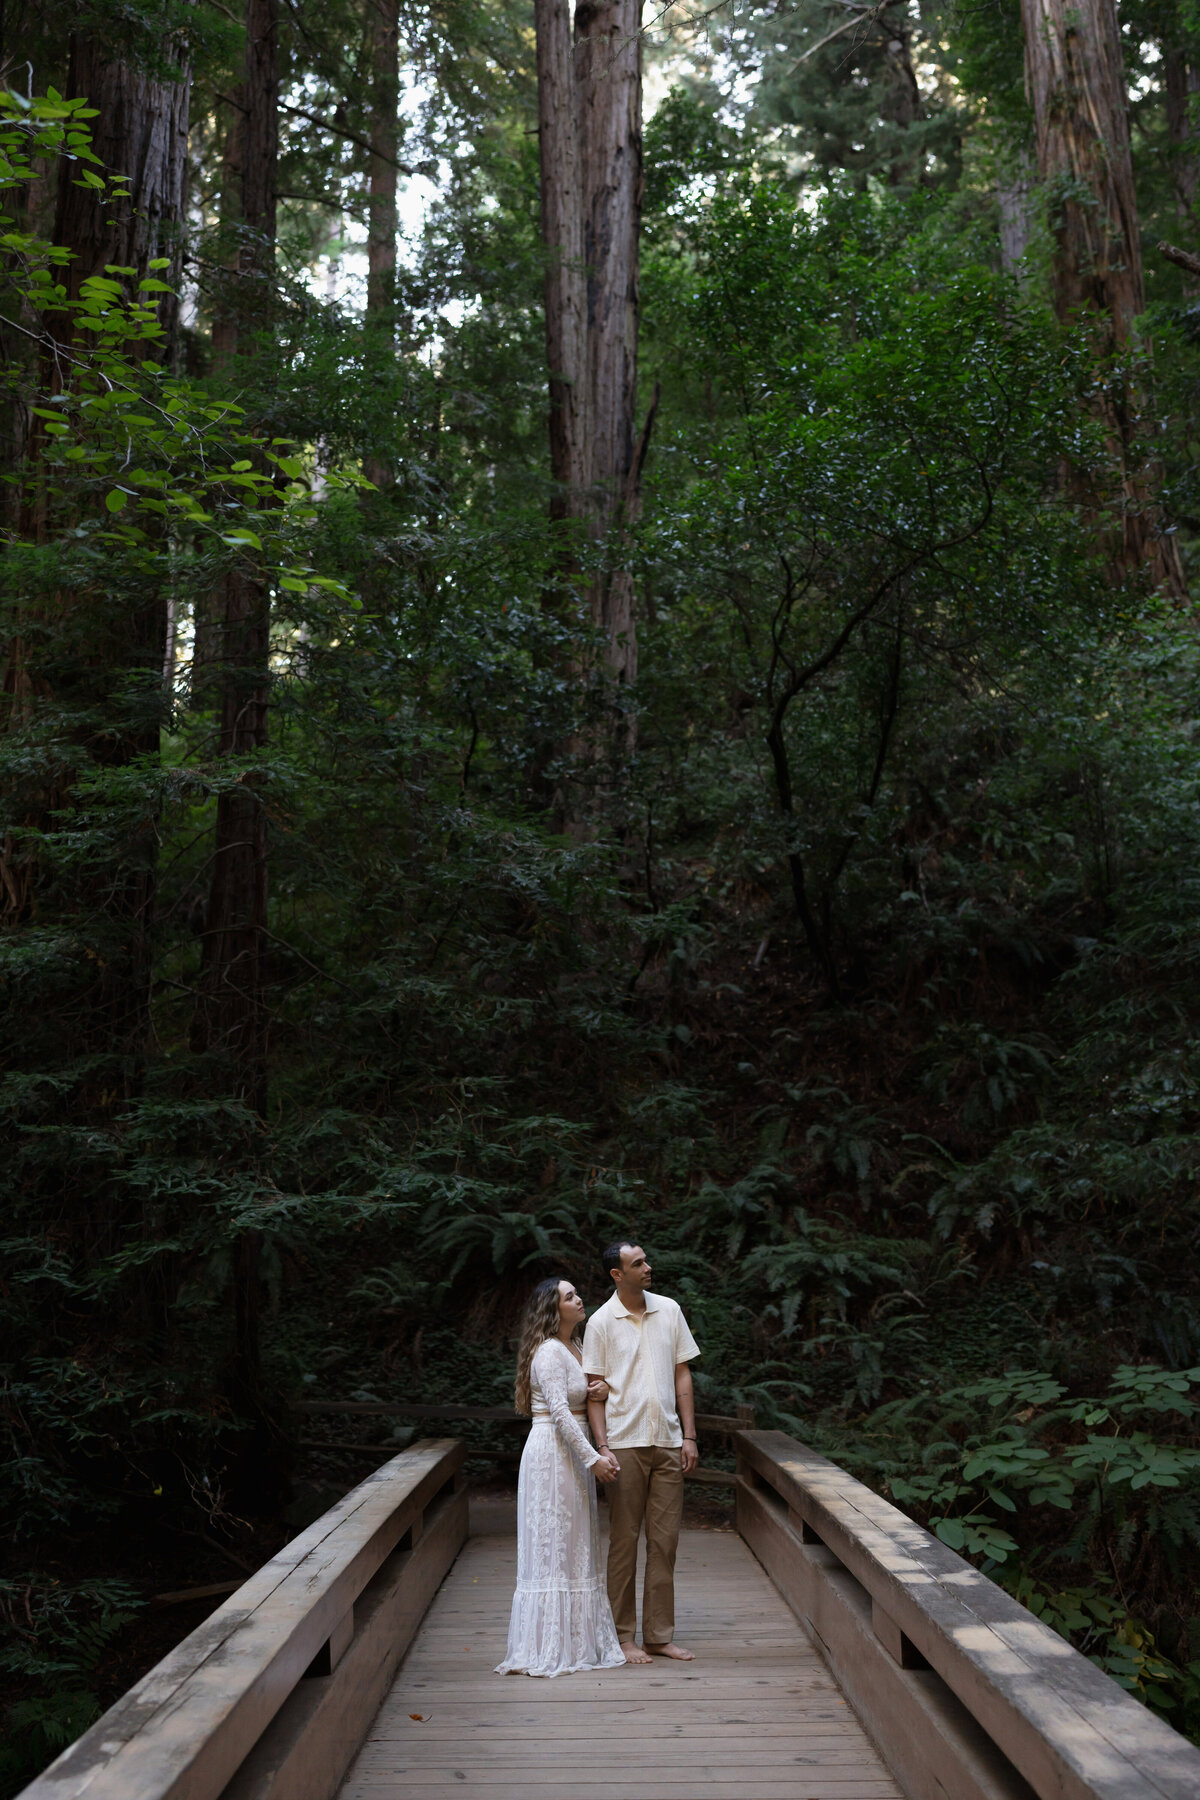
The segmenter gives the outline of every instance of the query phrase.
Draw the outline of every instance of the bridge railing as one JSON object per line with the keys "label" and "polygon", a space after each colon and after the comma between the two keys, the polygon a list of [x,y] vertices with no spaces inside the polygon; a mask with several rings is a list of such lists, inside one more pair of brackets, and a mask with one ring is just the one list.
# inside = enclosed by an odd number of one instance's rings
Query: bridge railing
{"label": "bridge railing", "polygon": [[21,1800],[222,1800],[331,1800],[433,1596],[467,1535],[467,1498],[461,1479],[465,1447],[454,1439],[422,1441],[382,1465],[252,1576],[24,1791]]}
{"label": "bridge railing", "polygon": [[834,1674],[910,1800],[1190,1800],[1200,1797],[1200,1751],[964,1559],[836,1465],[779,1431],[745,1431],[738,1438],[737,1522],[739,1530],[793,1609],[821,1645]]}

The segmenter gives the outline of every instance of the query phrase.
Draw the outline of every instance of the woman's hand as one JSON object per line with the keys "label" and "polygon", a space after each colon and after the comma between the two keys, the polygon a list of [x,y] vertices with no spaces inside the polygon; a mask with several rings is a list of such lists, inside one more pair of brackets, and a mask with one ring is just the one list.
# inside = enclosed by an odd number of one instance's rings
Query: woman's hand
{"label": "woman's hand", "polygon": [[610,1394],[609,1386],[603,1378],[594,1376],[587,1379],[587,1397],[589,1401],[606,1402]]}
{"label": "woman's hand", "polygon": [[593,1473],[598,1481],[606,1485],[616,1481],[620,1475],[620,1466],[612,1451],[601,1452],[598,1460],[593,1467]]}

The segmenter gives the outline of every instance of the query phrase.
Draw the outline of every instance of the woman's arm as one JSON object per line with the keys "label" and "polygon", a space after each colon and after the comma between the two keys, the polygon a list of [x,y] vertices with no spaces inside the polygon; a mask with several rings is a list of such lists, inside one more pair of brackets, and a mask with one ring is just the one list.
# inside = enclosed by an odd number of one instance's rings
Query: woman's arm
{"label": "woman's arm", "polygon": [[548,1340],[535,1352],[531,1370],[546,1401],[555,1429],[576,1461],[586,1470],[591,1469],[603,1454],[592,1447],[570,1409],[568,1394],[568,1369],[563,1356],[555,1349],[552,1341]]}

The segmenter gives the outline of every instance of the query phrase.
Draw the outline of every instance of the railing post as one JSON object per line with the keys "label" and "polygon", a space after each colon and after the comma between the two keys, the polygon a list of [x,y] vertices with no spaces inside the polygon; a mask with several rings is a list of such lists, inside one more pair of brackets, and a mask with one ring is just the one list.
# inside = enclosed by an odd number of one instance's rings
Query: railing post
{"label": "railing post", "polygon": [[329,1676],[338,1665],[353,1639],[354,1633],[354,1607],[353,1604],[338,1622],[305,1671],[305,1678]]}
{"label": "railing post", "polygon": [[809,1544],[823,1544],[824,1540],[804,1516],[800,1510],[789,1503],[788,1508],[788,1519],[791,1526],[800,1538],[802,1543]]}
{"label": "railing post", "polygon": [[929,1665],[926,1659],[876,1599],[871,1597],[872,1628],[876,1637],[897,1664],[903,1669],[927,1669]]}

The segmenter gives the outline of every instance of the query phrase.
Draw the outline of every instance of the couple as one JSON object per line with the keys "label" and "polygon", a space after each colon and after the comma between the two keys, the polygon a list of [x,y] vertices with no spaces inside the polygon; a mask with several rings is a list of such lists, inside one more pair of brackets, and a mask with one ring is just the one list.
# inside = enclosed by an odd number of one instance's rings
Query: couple
{"label": "couple", "polygon": [[[533,1418],[520,1466],[518,1504],[518,1572],[505,1659],[495,1672],[548,1676],[649,1661],[655,1655],[690,1661],[692,1653],[674,1644],[674,1559],[682,1514],[683,1476],[698,1465],[690,1362],[700,1353],[677,1303],[649,1292],[651,1271],[642,1248],[626,1238],[609,1246],[603,1260],[616,1290],[583,1329],[585,1306],[568,1280],[554,1278],[538,1283],[524,1314],[516,1381],[515,1407]],[[610,1487],[610,1540],[606,1586],[600,1567],[597,1501],[593,1475]],[[636,1560],[643,1521],[647,1539],[642,1649],[636,1644]],[[596,1447],[584,1430],[585,1406]]]}

